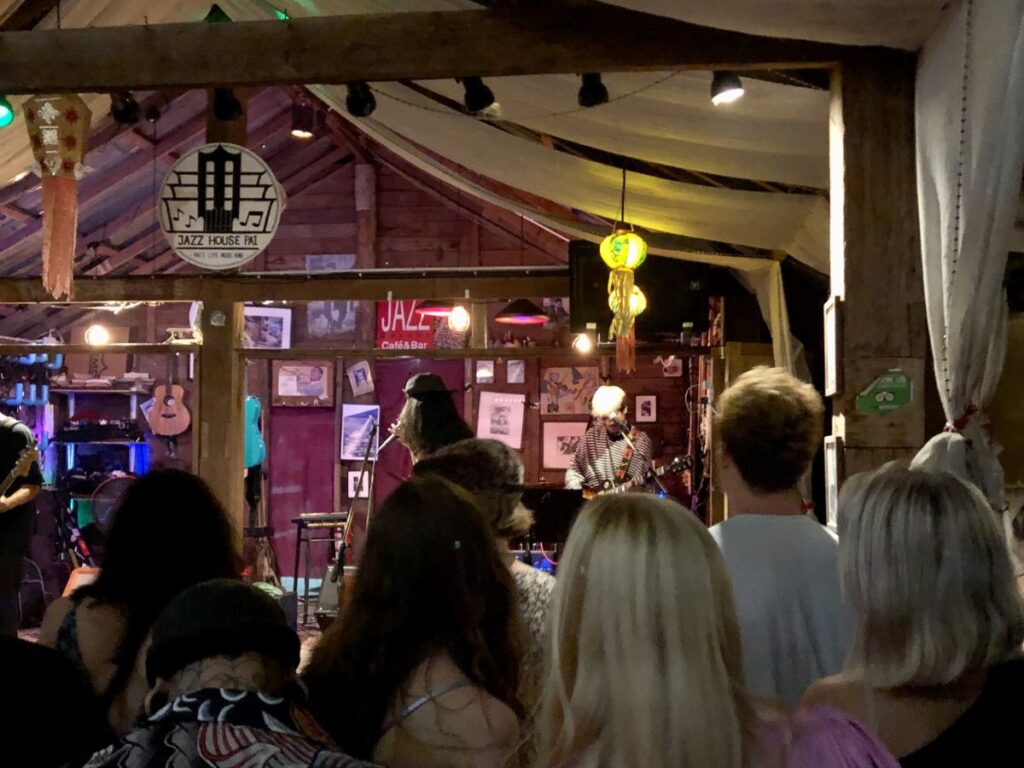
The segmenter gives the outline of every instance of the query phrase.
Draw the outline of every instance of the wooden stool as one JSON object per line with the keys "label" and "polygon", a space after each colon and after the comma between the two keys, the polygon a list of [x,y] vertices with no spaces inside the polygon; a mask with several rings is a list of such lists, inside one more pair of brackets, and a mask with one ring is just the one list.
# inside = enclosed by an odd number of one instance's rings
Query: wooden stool
{"label": "wooden stool", "polygon": [[[347,513],[310,513],[300,515],[291,521],[296,527],[296,541],[293,589],[298,594],[299,565],[301,560],[303,564],[304,580],[302,622],[303,627],[308,621],[310,589],[309,583],[312,566],[311,551],[313,543],[330,542],[332,554],[338,531],[343,531],[347,518]],[[305,552],[303,556],[303,545],[305,545]]]}

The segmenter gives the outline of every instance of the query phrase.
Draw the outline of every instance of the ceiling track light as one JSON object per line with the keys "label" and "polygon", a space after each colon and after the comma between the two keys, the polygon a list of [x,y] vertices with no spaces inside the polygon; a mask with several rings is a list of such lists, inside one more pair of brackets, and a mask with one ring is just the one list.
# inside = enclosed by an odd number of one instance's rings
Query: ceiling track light
{"label": "ceiling track light", "polygon": [[120,125],[134,125],[139,122],[141,111],[139,104],[132,93],[127,90],[114,92],[111,96],[110,115],[115,122]]}
{"label": "ceiling track light", "polygon": [[601,73],[585,73],[581,75],[581,85],[578,92],[578,103],[580,107],[589,108],[601,105],[609,101],[609,93],[606,86],[603,83]]}
{"label": "ceiling track light", "polygon": [[721,70],[714,71],[710,90],[712,103],[717,106],[733,103],[744,96],[745,91],[741,79],[735,73]]}
{"label": "ceiling track light", "polygon": [[468,111],[475,114],[483,111],[495,104],[495,97],[493,91],[476,75],[459,79],[464,88],[464,103]]}
{"label": "ceiling track light", "polygon": [[242,116],[243,110],[241,103],[231,88],[220,87],[214,89],[214,94],[213,111],[216,118],[222,122],[228,122],[236,120]]}
{"label": "ceiling track light", "polygon": [[351,116],[359,118],[369,117],[376,110],[376,101],[373,92],[366,81],[356,81],[347,83],[346,108]]}
{"label": "ceiling track light", "polygon": [[313,138],[315,134],[316,122],[316,111],[312,104],[305,100],[301,100],[293,104],[291,111],[291,124],[290,135],[295,138],[305,140]]}

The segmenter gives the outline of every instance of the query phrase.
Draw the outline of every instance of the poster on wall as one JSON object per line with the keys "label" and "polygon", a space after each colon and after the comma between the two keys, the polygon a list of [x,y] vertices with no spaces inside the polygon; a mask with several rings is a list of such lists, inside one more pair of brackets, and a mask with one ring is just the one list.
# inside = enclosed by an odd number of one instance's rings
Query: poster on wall
{"label": "poster on wall", "polygon": [[334,388],[333,365],[327,361],[285,361],[275,360],[272,365],[273,379],[272,404],[276,406],[334,406]]}
{"label": "poster on wall", "polygon": [[548,469],[564,469],[568,468],[577,449],[587,430],[588,422],[583,421],[577,422],[549,421],[543,423],[543,468]]}
{"label": "poster on wall", "polygon": [[506,380],[508,384],[521,384],[525,383],[525,369],[526,365],[524,360],[508,360],[507,367]]}
{"label": "poster on wall", "polygon": [[431,318],[414,312],[420,300],[390,300],[377,303],[377,318],[376,347],[380,349],[432,349],[435,345],[435,327]]}
{"label": "poster on wall", "polygon": [[380,407],[376,405],[342,404],[341,459],[348,461],[363,460],[372,436],[373,444],[368,457],[372,460],[376,459],[379,440],[379,433]]}
{"label": "poster on wall", "polygon": [[244,147],[228,143],[210,143],[187,152],[178,159],[167,173],[160,191],[159,210],[160,226],[169,244],[182,259],[204,269],[222,270],[238,267],[252,260],[268,246],[277,230],[282,209],[282,194],[276,179],[263,159]]}
{"label": "poster on wall", "polygon": [[291,309],[256,306],[245,306],[244,311],[244,327],[245,347],[250,348],[279,349],[288,349],[291,345]]}
{"label": "poster on wall", "polygon": [[482,392],[480,396],[476,437],[497,440],[515,449],[521,449],[522,445],[525,405],[525,395],[494,392]]}
{"label": "poster on wall", "polygon": [[565,414],[589,414],[591,398],[600,384],[599,367],[583,367],[545,368],[541,372],[540,391],[541,411],[542,415]]}
{"label": "poster on wall", "polygon": [[[355,332],[358,302],[351,300],[339,301],[311,301],[307,303],[307,329],[310,338],[328,338],[349,335]],[[337,273],[347,271],[354,266],[356,258],[355,254],[314,254],[306,256],[306,271],[310,273],[325,272]]]}

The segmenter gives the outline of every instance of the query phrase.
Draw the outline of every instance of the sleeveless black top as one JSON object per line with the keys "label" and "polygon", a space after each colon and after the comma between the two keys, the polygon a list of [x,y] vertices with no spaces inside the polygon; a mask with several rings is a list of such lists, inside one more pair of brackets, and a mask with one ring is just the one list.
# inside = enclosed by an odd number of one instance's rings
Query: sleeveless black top
{"label": "sleeveless black top", "polygon": [[1020,730],[1024,721],[1024,659],[1016,659],[990,668],[980,696],[965,712],[962,716],[930,743],[899,760],[901,768],[968,768],[988,768],[998,766],[1021,766],[1024,762],[1021,753]]}

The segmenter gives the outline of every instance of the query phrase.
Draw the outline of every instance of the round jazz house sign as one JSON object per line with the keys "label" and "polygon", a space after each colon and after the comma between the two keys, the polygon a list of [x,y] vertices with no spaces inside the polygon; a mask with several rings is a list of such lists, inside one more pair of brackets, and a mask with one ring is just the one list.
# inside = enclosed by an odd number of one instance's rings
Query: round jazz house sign
{"label": "round jazz house sign", "polygon": [[249,262],[268,246],[278,228],[282,207],[282,195],[273,173],[261,158],[244,147],[227,143],[214,143],[201,146],[183,155],[166,174],[160,193],[160,225],[171,246],[181,258],[201,268],[219,270],[234,268]]}

